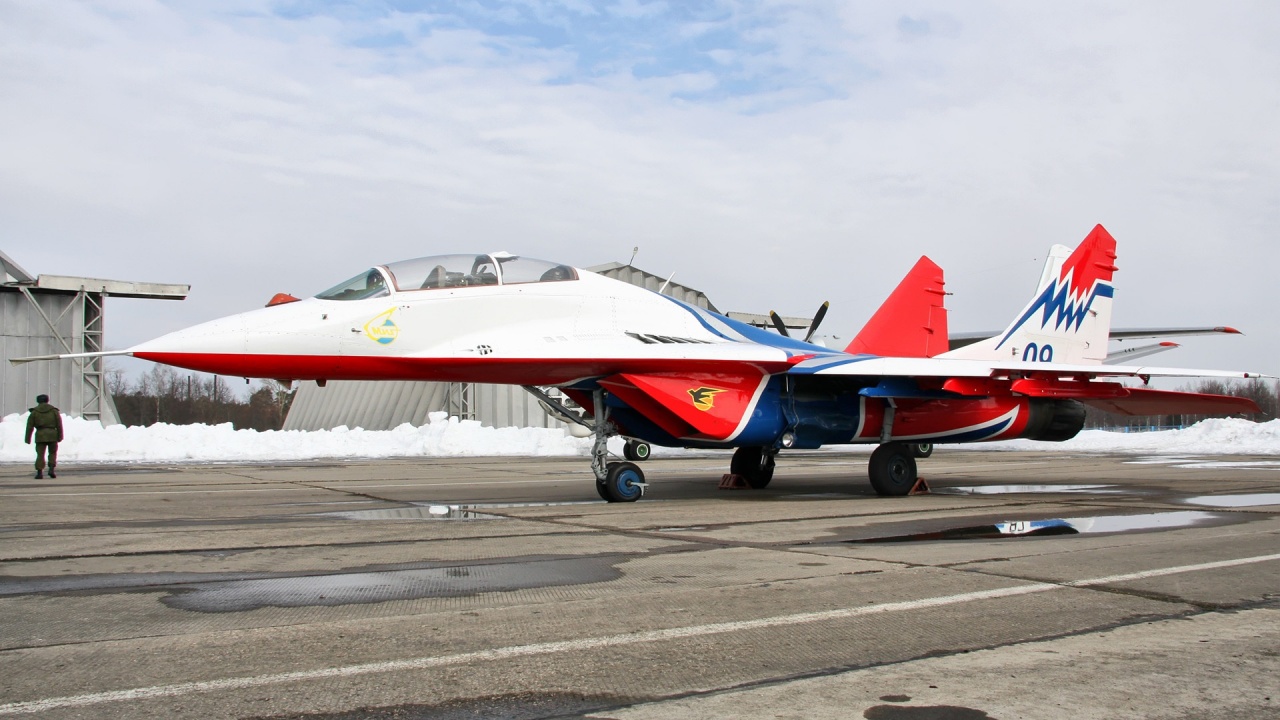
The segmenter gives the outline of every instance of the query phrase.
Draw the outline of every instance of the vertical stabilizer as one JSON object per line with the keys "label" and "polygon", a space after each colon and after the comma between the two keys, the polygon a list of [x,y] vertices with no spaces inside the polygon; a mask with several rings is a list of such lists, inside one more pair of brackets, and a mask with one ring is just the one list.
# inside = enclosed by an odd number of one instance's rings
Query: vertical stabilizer
{"label": "vertical stabilizer", "polygon": [[1062,269],[1072,252],[1071,248],[1064,245],[1058,244],[1051,247],[1047,256],[1040,280],[1036,288],[1037,294],[1043,291],[1047,286],[1062,276]]}
{"label": "vertical stabilizer", "polygon": [[992,360],[1016,360],[1081,364],[1101,364],[1106,357],[1114,292],[1112,278],[1115,271],[1116,242],[1102,226],[1098,225],[1054,271],[1061,255],[1056,246],[1051,252],[1041,282],[1032,299],[1009,327],[999,335],[945,354],[949,358]]}
{"label": "vertical stabilizer", "polygon": [[942,269],[926,257],[922,256],[844,351],[854,354],[870,354],[889,357],[932,357],[948,350],[948,335],[947,312],[944,306],[944,278]]}

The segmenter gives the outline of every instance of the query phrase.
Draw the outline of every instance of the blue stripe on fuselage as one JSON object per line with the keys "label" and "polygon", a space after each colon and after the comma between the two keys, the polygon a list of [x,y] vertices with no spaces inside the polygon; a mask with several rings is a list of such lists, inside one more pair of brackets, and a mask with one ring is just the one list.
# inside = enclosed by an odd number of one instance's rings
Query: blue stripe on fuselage
{"label": "blue stripe on fuselage", "polygon": [[[805,354],[834,355],[843,354],[825,347],[788,337],[732,319],[717,313],[694,306],[666,295],[659,296],[676,304],[692,314],[705,329],[722,338],[733,341],[747,341],[783,350],[791,354]],[[704,313],[741,336],[742,340],[728,336],[716,328],[703,317]]]}

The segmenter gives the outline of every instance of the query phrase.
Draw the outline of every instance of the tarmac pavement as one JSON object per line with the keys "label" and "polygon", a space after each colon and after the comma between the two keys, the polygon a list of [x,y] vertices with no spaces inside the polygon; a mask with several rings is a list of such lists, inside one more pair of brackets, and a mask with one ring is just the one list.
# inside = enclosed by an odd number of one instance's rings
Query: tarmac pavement
{"label": "tarmac pavement", "polygon": [[929,718],[1280,718],[1280,463],[1266,457],[1165,458],[940,449],[920,466],[934,493],[906,498],[878,498],[865,482],[866,454],[790,453],[780,456],[776,478],[765,490],[718,490],[727,453],[649,460],[649,496],[635,504],[606,504],[596,497],[586,459],[435,459],[254,465],[60,467],[59,479],[34,481],[24,465],[0,469],[0,716],[66,718],[657,718],[750,717],[922,720]]}

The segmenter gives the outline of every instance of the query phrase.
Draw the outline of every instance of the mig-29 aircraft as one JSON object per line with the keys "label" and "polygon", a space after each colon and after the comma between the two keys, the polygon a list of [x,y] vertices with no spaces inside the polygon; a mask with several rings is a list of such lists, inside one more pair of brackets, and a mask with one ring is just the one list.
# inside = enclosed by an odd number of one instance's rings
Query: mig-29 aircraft
{"label": "mig-29 aircraft", "polygon": [[[648,487],[637,464],[609,461],[605,441],[618,434],[663,446],[736,449],[729,469],[756,489],[770,483],[779,451],[855,443],[878,444],[869,461],[870,483],[880,496],[906,495],[917,482],[917,456],[925,443],[961,443],[1023,438],[1053,441],[1069,440],[1085,426],[1085,405],[1125,414],[1228,414],[1258,411],[1249,399],[1122,386],[1117,379],[1164,377],[1250,378],[1258,374],[1107,364],[1117,243],[1099,224],[1074,251],[1053,254],[1034,296],[1005,331],[952,350],[948,337],[943,270],[923,256],[843,352],[762,329],[648,290],[569,266],[503,253],[435,256],[379,265],[307,300],[279,294],[264,308],[213,320],[115,353],[214,374],[288,380],[414,380],[520,384],[565,418],[588,426],[594,438],[592,465],[600,497],[612,502],[636,501]],[[579,416],[546,391],[555,387],[587,411]]]}

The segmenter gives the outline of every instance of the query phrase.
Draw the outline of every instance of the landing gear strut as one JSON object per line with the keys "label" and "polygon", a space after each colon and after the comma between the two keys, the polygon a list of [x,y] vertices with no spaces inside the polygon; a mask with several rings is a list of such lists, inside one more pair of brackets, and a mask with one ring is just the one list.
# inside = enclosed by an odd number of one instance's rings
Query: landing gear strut
{"label": "landing gear strut", "polygon": [[879,496],[904,496],[910,493],[918,478],[915,450],[914,444],[895,442],[881,445],[872,453],[869,464],[869,474],[871,485]]}
{"label": "landing gear strut", "polygon": [[594,408],[592,428],[594,439],[592,451],[592,469],[596,479],[596,489],[601,498],[609,502],[634,502],[642,496],[647,488],[642,471],[632,462],[607,462],[607,441],[610,436],[617,434],[617,428],[607,419],[608,412],[604,402],[604,391],[598,388],[593,392]]}

